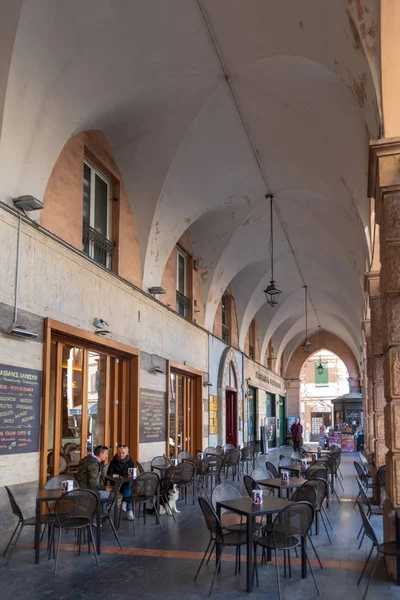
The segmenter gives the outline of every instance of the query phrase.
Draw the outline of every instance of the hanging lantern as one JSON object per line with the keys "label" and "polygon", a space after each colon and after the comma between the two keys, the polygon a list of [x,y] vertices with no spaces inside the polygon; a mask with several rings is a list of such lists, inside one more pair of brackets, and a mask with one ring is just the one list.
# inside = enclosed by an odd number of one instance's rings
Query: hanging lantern
{"label": "hanging lantern", "polygon": [[282,291],[276,286],[274,278],[274,256],[273,227],[273,196],[274,195],[270,194],[265,197],[270,199],[270,243],[269,248],[271,263],[271,279],[269,284],[264,291],[268,303],[272,308],[278,304],[278,299]]}

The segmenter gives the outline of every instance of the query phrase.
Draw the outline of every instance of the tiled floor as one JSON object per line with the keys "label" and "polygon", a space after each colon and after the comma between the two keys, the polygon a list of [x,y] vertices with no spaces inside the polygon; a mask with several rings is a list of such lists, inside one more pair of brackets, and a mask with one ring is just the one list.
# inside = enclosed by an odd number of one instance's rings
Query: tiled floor
{"label": "tiled floor", "polygon": [[[203,569],[196,584],[192,581],[209,537],[198,507],[180,501],[177,506],[181,511],[175,524],[171,517],[162,516],[162,531],[156,525],[154,516],[148,515],[146,525],[140,524],[138,533],[133,537],[132,523],[125,521],[121,524],[120,535],[124,551],[118,548],[109,527],[105,526],[99,569],[95,565],[93,555],[83,554],[79,556],[75,555],[72,532],[65,536],[57,574],[53,575],[53,561],[47,561],[44,548],[40,565],[33,565],[32,530],[26,529],[8,567],[0,567],[0,600],[37,600],[42,599],[95,600],[102,598],[117,600],[132,598],[162,600],[186,600],[207,598],[213,567],[213,563]],[[360,519],[352,500],[355,495],[352,456],[345,456],[342,465],[345,492],[340,493],[341,503],[332,502],[329,515],[334,528],[331,547],[323,530],[313,540],[324,566],[323,570],[312,560],[322,599],[362,598],[365,583],[359,588],[356,584],[362,565],[370,548],[370,542],[364,542],[360,551],[355,537],[360,526]],[[239,576],[234,576],[234,555],[226,551],[221,574],[217,577],[212,597],[216,600],[254,598],[276,600],[277,594],[274,563],[259,569],[260,585],[250,596],[245,591],[245,563]],[[299,567],[294,565],[291,580],[283,578],[283,567],[281,571],[283,596],[291,600],[299,598],[318,598],[311,578],[302,581]],[[400,600],[400,588],[387,582],[382,564],[368,593],[370,600]],[[381,517],[373,517],[377,533],[382,538]],[[275,462],[278,455],[271,451],[270,455]],[[5,546],[7,539],[0,539]]]}

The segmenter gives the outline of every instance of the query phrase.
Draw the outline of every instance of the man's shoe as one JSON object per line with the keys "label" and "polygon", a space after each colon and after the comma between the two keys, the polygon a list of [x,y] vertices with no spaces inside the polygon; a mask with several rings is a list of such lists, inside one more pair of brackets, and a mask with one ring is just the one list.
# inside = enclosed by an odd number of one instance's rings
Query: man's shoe
{"label": "man's shoe", "polygon": [[122,505],[121,508],[122,512],[126,512],[127,510],[127,505],[126,501],[122,501]]}
{"label": "man's shoe", "polygon": [[126,520],[132,521],[133,519],[134,521],[134,515],[132,510],[130,510],[126,512],[126,517],[125,515]]}

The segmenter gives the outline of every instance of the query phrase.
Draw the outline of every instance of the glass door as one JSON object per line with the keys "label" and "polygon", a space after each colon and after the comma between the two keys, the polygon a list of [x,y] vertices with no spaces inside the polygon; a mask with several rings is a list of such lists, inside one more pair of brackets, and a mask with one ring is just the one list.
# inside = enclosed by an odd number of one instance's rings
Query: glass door
{"label": "glass door", "polygon": [[194,384],[194,378],[175,372],[171,372],[170,377],[170,399],[169,422],[169,447],[168,456],[172,459],[176,459],[180,451],[187,451],[193,454],[193,422]]}

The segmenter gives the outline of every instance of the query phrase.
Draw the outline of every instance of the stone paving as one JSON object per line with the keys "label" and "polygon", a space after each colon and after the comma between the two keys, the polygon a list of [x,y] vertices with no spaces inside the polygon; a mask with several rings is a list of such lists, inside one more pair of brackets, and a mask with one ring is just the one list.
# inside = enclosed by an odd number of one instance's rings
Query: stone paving
{"label": "stone paving", "polygon": [[[54,560],[47,561],[46,550],[41,550],[41,565],[33,565],[33,529],[26,527],[9,565],[0,569],[1,600],[38,600],[43,599],[94,600],[100,597],[109,600],[121,600],[130,598],[170,600],[179,598],[186,600],[207,598],[213,567],[213,563],[203,569],[195,585],[193,579],[208,541],[208,534],[198,506],[193,507],[189,499],[187,505],[179,500],[178,507],[181,511],[175,524],[171,517],[162,516],[162,531],[156,525],[154,515],[148,515],[146,525],[141,522],[135,537],[131,521],[123,521],[119,532],[124,549],[120,550],[109,527],[105,525],[99,569],[95,566],[94,557],[84,552],[78,557],[73,547],[74,537],[72,532],[64,536],[57,575],[53,574]],[[325,532],[321,529],[319,536],[313,536],[313,540],[324,566],[323,570],[311,559],[322,599],[362,598],[365,582],[359,588],[356,584],[361,568],[370,548],[370,542],[365,541],[359,551],[356,537],[360,524],[358,509],[352,507],[356,491],[352,462],[356,455],[343,456],[341,468],[344,476],[344,492],[340,491],[341,504],[332,500],[329,516],[334,529],[331,535],[333,546],[329,545]],[[246,593],[246,572],[244,556],[240,575],[234,576],[234,557],[233,552],[225,551],[221,574],[217,577],[212,596],[216,600],[253,598],[274,600],[278,597],[274,563],[259,568],[260,588],[255,587],[251,595]],[[293,559],[292,579],[284,579],[281,567],[283,597],[292,600],[300,598],[318,598],[311,578],[302,581],[298,561]],[[369,600],[400,600],[400,589],[393,583],[387,582],[384,567],[380,565],[368,596]],[[373,517],[373,524],[380,540],[382,536],[381,517]],[[273,462],[277,462],[280,450],[269,453]],[[8,538],[1,536],[0,543],[5,546]],[[243,493],[243,484],[238,484]]]}

